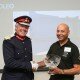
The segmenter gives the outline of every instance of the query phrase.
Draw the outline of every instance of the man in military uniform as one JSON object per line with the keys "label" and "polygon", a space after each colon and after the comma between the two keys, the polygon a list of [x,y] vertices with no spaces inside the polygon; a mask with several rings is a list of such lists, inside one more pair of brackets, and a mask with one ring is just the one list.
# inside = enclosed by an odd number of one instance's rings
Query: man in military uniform
{"label": "man in military uniform", "polygon": [[5,39],[3,42],[3,55],[5,64],[1,80],[34,80],[34,76],[33,71],[34,70],[38,67],[37,63],[34,63],[34,64],[30,61],[32,61],[32,46],[30,38],[25,35],[28,33],[29,26],[30,28],[30,22],[31,24],[32,20],[29,16],[21,16],[14,19],[15,23],[16,21],[15,28],[15,32],[14,36],[10,37],[9,39]]}
{"label": "man in military uniform", "polygon": [[[59,65],[55,68],[55,67],[50,69],[49,73],[52,74],[49,80],[74,80],[74,75],[78,73],[79,71],[80,73],[80,59],[78,47],[73,43],[72,43],[68,37],[70,32],[68,25],[64,23],[61,23],[57,28],[57,32],[56,33],[58,40],[58,41],[52,44],[47,54],[47,57],[49,57],[53,54],[59,55],[61,58]],[[44,61],[38,62],[39,64],[39,66],[45,66],[46,65]]]}

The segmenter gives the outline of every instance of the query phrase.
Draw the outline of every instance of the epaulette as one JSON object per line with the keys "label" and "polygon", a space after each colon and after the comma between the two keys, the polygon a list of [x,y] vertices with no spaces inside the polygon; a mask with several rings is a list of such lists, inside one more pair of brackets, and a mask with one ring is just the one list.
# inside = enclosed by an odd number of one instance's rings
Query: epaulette
{"label": "epaulette", "polygon": [[32,40],[30,36],[27,36],[27,40],[28,39]]}
{"label": "epaulette", "polygon": [[4,40],[10,40],[13,36],[14,35],[11,35],[4,37]]}

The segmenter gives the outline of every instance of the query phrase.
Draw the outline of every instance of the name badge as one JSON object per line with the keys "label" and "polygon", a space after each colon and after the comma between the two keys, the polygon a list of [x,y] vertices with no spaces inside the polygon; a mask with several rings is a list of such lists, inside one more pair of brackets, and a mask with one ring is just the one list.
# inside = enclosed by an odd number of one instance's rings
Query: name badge
{"label": "name badge", "polygon": [[65,47],[64,50],[64,52],[71,52],[71,48],[69,47]]}

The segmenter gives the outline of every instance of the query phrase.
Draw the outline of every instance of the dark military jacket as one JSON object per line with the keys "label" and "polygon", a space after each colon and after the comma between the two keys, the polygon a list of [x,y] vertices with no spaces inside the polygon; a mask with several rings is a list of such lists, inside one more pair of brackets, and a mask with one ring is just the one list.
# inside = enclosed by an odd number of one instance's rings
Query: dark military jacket
{"label": "dark military jacket", "polygon": [[14,36],[9,39],[5,39],[3,42],[3,55],[5,64],[2,76],[2,80],[33,80],[34,76],[33,72],[32,71],[32,67],[30,61],[32,61],[32,47],[30,38],[26,37],[23,41],[19,39],[15,36]]}

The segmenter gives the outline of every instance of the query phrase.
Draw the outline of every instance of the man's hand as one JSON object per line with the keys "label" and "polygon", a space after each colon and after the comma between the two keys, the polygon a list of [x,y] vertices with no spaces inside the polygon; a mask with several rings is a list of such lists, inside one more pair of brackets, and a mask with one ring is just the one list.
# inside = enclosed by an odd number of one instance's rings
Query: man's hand
{"label": "man's hand", "polygon": [[45,67],[46,65],[44,61],[45,60],[41,61],[37,63],[39,66],[40,67]]}
{"label": "man's hand", "polygon": [[56,68],[52,68],[49,70],[49,74],[64,74],[64,71],[61,69],[57,67]]}
{"label": "man's hand", "polygon": [[37,70],[39,66],[36,62],[32,61],[31,60],[32,70],[35,71]]}
{"label": "man's hand", "polygon": [[48,58],[46,57],[45,59],[39,62],[38,63],[39,67],[46,67],[44,66],[49,67],[50,66],[50,62]]}

